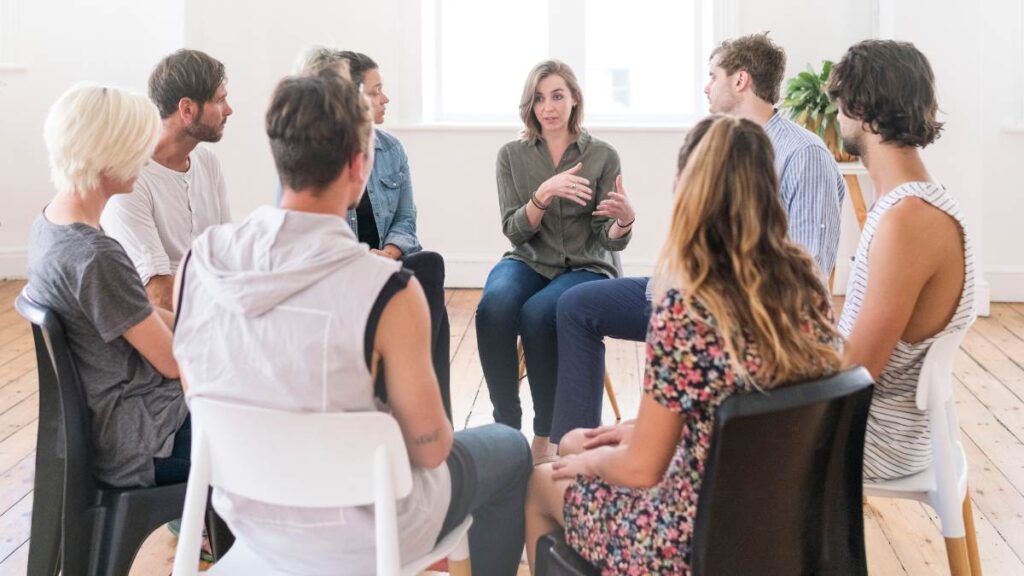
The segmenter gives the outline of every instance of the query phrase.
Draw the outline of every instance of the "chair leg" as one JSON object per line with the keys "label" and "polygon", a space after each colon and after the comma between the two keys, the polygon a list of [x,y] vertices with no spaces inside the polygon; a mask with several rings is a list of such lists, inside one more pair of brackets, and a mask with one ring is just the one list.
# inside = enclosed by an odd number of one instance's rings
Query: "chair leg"
{"label": "chair leg", "polygon": [[526,375],[526,365],[525,354],[521,338],[517,342],[518,373],[518,380],[521,381]]}
{"label": "chair leg", "polygon": [[963,504],[963,513],[967,551],[972,576],[981,576],[982,573],[974,523],[969,486]]}
{"label": "chair leg", "polygon": [[29,546],[28,574],[43,576],[55,576],[59,573],[62,553],[61,549],[63,512],[63,472],[62,461],[46,462],[44,457],[37,455],[34,494],[47,494],[49,497],[34,499],[32,513]]}
{"label": "chair leg", "polygon": [[450,576],[471,576],[471,567],[469,557],[461,560],[448,560],[448,568]]}
{"label": "chair leg", "polygon": [[606,368],[605,370],[604,383],[605,390],[607,394],[612,407],[613,412],[615,416],[616,423],[621,422],[621,414],[616,395]]}
{"label": "chair leg", "polygon": [[945,541],[951,576],[973,576],[971,570],[967,547],[966,538],[946,538]]}

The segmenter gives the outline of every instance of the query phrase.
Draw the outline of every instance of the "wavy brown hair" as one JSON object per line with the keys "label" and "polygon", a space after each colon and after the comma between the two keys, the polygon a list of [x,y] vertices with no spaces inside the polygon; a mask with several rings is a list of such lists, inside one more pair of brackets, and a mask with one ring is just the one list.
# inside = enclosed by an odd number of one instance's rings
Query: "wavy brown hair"
{"label": "wavy brown hair", "polygon": [[[700,302],[714,318],[738,373],[746,375],[741,355],[743,344],[755,346],[762,361],[757,385],[765,389],[838,371],[841,360],[834,343],[839,340],[831,321],[831,301],[819,277],[815,263],[804,250],[787,239],[787,218],[779,197],[772,146],[762,128],[748,120],[725,116],[714,119],[687,161],[679,180],[670,232],[659,259],[657,287],[659,294],[672,287],[679,288],[686,299]],[[832,337],[824,342],[819,331],[808,329],[808,322]]]}
{"label": "wavy brown hair", "polygon": [[832,68],[827,88],[829,98],[837,103],[848,117],[860,119],[875,134],[881,135],[883,143],[892,143],[905,147],[925,147],[939,138],[944,124],[937,120],[938,107],[934,74],[927,57],[911,43],[888,40],[866,40],[852,46],[837,64]]}

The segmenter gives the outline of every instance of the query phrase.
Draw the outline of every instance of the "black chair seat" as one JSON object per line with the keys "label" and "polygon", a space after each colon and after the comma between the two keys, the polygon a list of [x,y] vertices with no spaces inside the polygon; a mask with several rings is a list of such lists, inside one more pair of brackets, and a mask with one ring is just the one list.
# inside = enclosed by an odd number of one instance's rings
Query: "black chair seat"
{"label": "black chair seat", "polygon": [[[798,574],[863,575],[867,573],[861,505],[864,433],[873,389],[870,375],[862,368],[855,368],[824,379],[780,388],[767,393],[736,394],[725,400],[717,410],[694,527],[692,564],[693,574],[737,574],[788,575]],[[538,543],[536,562],[537,575],[587,576],[600,573],[566,545],[560,531],[544,536]]]}
{"label": "black chair seat", "polygon": [[[33,576],[127,575],[137,552],[150,533],[164,524],[181,517],[187,485],[183,483],[158,487],[123,489],[101,487],[95,480],[91,468],[92,456],[90,425],[83,389],[59,318],[51,311],[33,302],[21,293],[14,304],[18,312],[32,324],[38,366],[40,399],[33,509],[29,547],[28,575]],[[211,512],[208,516],[208,529],[215,558],[224,553],[233,539],[223,522]]]}

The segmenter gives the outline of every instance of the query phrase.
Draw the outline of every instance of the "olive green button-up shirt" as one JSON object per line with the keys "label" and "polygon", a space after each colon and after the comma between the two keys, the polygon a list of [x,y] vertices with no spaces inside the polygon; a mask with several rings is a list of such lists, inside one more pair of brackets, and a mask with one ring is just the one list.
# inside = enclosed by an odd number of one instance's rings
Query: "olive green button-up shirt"
{"label": "olive green button-up shirt", "polygon": [[[522,261],[549,280],[568,270],[586,270],[612,277],[618,276],[610,251],[622,251],[631,240],[631,231],[615,240],[609,238],[609,231],[614,222],[612,218],[591,215],[598,203],[614,190],[616,178],[621,170],[618,154],[610,145],[582,131],[575,142],[567,148],[558,166],[554,166],[546,143],[540,138],[530,141],[518,140],[507,143],[499,152],[497,162],[497,183],[503,231],[513,248],[502,256]],[[580,162],[584,165],[578,175],[587,179],[594,194],[587,205],[581,206],[569,200],[558,197],[553,198],[537,229],[531,227],[526,212],[532,194],[549,178],[573,167]]]}

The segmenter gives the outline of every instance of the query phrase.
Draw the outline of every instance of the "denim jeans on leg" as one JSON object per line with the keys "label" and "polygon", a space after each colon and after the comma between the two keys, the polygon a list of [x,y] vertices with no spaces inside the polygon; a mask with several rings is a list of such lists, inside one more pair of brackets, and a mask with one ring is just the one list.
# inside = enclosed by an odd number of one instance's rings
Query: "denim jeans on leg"
{"label": "denim jeans on leg", "polygon": [[471,568],[473,573],[500,576],[514,576],[517,572],[524,545],[525,529],[524,511],[527,485],[532,469],[532,458],[528,444],[520,432],[501,424],[492,424],[456,432],[452,451],[447,461],[452,483],[452,497],[438,541],[463,521],[468,514],[472,514],[473,521],[469,534]]}
{"label": "denim jeans on leg", "polygon": [[605,336],[614,338],[641,342],[645,340],[651,309],[645,295],[648,278],[630,277],[583,284],[566,291],[558,301],[557,316],[558,351],[558,380],[551,431],[551,442],[558,443],[567,432],[580,427],[591,428],[601,424],[601,418],[605,370]]}
{"label": "denim jeans on leg", "polygon": [[495,420],[515,428],[521,428],[522,411],[518,393],[516,337],[521,334],[526,358],[528,378],[534,405],[534,434],[541,436],[549,436],[557,381],[558,359],[556,324],[556,308],[559,297],[567,290],[579,284],[605,278],[602,274],[581,270],[564,272],[550,280],[534,271],[526,263],[506,258],[498,263],[489,274],[476,315],[477,338],[480,359],[494,409]]}

